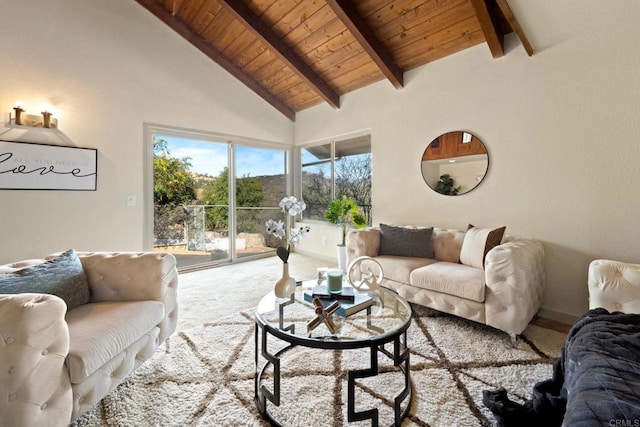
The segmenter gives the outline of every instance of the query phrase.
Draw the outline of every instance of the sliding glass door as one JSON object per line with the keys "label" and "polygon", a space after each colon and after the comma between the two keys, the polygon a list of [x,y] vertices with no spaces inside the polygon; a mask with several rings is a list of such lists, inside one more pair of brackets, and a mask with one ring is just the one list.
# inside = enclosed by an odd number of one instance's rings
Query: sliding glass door
{"label": "sliding glass door", "polygon": [[275,242],[267,235],[264,224],[267,218],[282,219],[282,213],[277,205],[286,193],[288,177],[287,172],[288,150],[228,141],[222,141],[210,136],[162,129],[151,132],[153,148],[153,188],[154,192],[153,237],[154,250],[171,252],[177,257],[179,269],[199,268],[248,257],[274,253]]}
{"label": "sliding glass door", "polygon": [[237,234],[236,245],[236,252],[239,257],[243,257],[268,252],[272,253],[278,242],[273,242],[273,236],[269,236],[265,228],[265,222],[269,219],[282,219],[283,215],[278,205],[280,201],[286,194],[287,184],[286,164],[287,160],[286,152],[282,150],[244,146],[235,146],[236,177],[235,182],[236,230]]}

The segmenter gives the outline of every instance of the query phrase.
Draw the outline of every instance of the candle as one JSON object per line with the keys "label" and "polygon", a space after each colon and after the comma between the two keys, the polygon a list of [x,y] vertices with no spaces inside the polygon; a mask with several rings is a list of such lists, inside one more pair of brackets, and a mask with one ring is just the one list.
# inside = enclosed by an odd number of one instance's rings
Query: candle
{"label": "candle", "polygon": [[339,269],[331,269],[327,271],[327,288],[328,292],[333,293],[341,293],[342,289],[342,276],[343,272]]}

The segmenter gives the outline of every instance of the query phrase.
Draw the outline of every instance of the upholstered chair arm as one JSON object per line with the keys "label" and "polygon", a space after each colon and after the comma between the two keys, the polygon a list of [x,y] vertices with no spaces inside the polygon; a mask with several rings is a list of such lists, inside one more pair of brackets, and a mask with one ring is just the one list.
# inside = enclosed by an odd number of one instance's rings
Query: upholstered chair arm
{"label": "upholstered chair arm", "polygon": [[487,288],[485,303],[485,316],[486,324],[514,335],[522,333],[539,309],[544,295],[545,280],[544,261],[544,248],[541,242],[531,239],[517,239],[497,246],[487,253],[485,260],[485,277]]}
{"label": "upholstered chair arm", "polygon": [[380,230],[376,227],[370,227],[368,228],[350,230],[347,236],[346,246],[347,252],[347,265],[351,264],[351,261],[361,256],[367,256],[374,257],[378,255],[380,244]]}
{"label": "upholstered chair arm", "polygon": [[588,271],[589,303],[589,308],[592,309],[601,307],[606,309],[611,312],[620,311],[626,313],[640,313],[640,264],[633,264],[610,260],[599,259],[591,262]]}
{"label": "upholstered chair arm", "polygon": [[92,302],[156,300],[165,303],[165,319],[161,327],[159,342],[162,342],[176,330],[178,309],[177,298],[178,275],[175,256],[169,253],[143,252],[139,253],[131,252],[99,252],[87,253],[81,252],[77,254],[81,261],[90,287]]}
{"label": "upholstered chair arm", "polygon": [[25,293],[12,295],[0,294],[0,424],[4,426],[66,426],[71,421],[72,403],[72,390],[68,372],[64,365],[69,349],[69,333],[65,318],[67,307],[63,300],[54,295]]}

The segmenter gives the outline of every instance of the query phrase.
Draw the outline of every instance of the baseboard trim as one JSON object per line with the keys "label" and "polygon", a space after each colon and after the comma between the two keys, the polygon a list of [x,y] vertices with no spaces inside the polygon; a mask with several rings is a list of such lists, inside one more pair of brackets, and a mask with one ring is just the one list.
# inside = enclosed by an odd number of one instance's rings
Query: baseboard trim
{"label": "baseboard trim", "polygon": [[537,312],[537,317],[550,320],[568,325],[573,325],[577,320],[580,317],[566,313],[560,312],[544,308],[542,308]]}

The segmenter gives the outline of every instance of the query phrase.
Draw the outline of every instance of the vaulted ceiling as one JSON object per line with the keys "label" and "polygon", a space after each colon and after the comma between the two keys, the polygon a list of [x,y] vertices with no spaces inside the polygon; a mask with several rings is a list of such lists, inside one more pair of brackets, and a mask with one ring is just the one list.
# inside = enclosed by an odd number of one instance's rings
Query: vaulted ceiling
{"label": "vaulted ceiling", "polygon": [[324,102],[339,109],[341,95],[385,79],[396,88],[403,88],[403,72],[481,43],[489,45],[487,53],[496,58],[504,55],[503,40],[506,33],[515,32],[528,54],[532,56],[533,50],[506,0],[219,0],[135,0],[140,4],[290,119],[294,121],[296,112]]}

